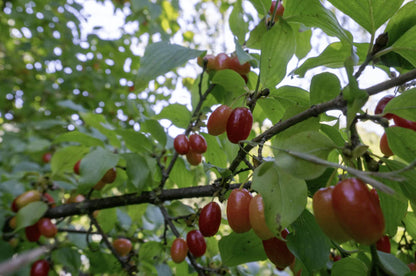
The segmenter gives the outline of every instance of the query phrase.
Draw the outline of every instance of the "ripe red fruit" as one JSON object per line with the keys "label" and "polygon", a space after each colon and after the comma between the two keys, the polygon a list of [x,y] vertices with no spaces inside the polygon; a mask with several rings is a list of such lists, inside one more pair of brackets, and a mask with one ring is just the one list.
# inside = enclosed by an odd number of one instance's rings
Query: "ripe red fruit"
{"label": "ripe red fruit", "polygon": [[30,242],[34,242],[38,241],[41,235],[41,234],[38,228],[37,223],[36,223],[33,225],[29,226],[25,228],[25,233],[26,237]]}
{"label": "ripe red fruit", "polygon": [[318,224],[321,228],[324,233],[332,240],[342,243],[351,239],[351,238],[344,230],[338,221],[335,215],[332,205],[332,193],[335,186],[330,186],[326,188],[322,188],[316,192],[313,197],[313,207],[314,215]]}
{"label": "ripe red fruit", "polygon": [[35,190],[30,190],[28,191],[27,191],[18,196],[15,200],[15,204],[17,208],[17,210],[19,210],[25,206],[32,202],[39,201],[41,200],[41,194],[39,191]]}
{"label": "ripe red fruit", "polygon": [[[388,95],[386,96],[385,96],[381,99],[379,101],[376,106],[374,113],[377,114],[382,114],[384,110],[385,107],[390,100],[394,98],[394,95]],[[389,113],[382,116],[388,119],[392,119],[394,115],[390,113]]]}
{"label": "ripe red fruit", "polygon": [[221,223],[221,209],[218,203],[214,202],[210,202],[202,208],[202,209],[199,216],[199,229],[202,235],[206,237],[209,237],[215,235],[218,231],[219,227]]}
{"label": "ripe red fruit", "polygon": [[52,155],[50,152],[46,152],[48,153],[44,153],[42,157],[42,161],[45,163],[49,163],[51,159]]}
{"label": "ripe red fruit", "polygon": [[395,155],[394,154],[388,144],[388,142],[387,138],[386,133],[383,133],[380,140],[380,149],[384,156],[389,157],[393,155]]}
{"label": "ripe red fruit", "polygon": [[233,56],[228,59],[225,60],[225,68],[228,69],[234,70],[236,72],[241,75],[247,75],[250,71],[250,64],[247,62],[243,64],[241,64],[237,56]]}
{"label": "ripe red fruit", "polygon": [[335,187],[332,193],[332,205],[338,221],[348,235],[352,237],[356,241],[363,244],[369,245],[374,243],[382,237],[384,232],[385,226],[384,217],[379,203],[376,197],[373,196],[365,183],[356,178],[349,178],[339,182]]}
{"label": "ripe red fruit", "polygon": [[[274,16],[274,21],[276,21],[278,15],[279,16],[283,16],[284,12],[284,7],[281,2],[282,1],[278,1],[277,9],[275,17]],[[275,11],[277,1],[272,1],[271,8],[270,6],[269,14],[272,15],[274,14],[274,9]]]}
{"label": "ripe red fruit", "polygon": [[37,223],[37,225],[38,229],[41,234],[42,235],[48,238],[52,238],[56,236],[57,232],[57,228],[55,224],[48,218],[41,218]]}
{"label": "ripe red fruit", "polygon": [[216,69],[215,66],[215,56],[209,54],[203,57],[198,57],[197,62],[199,66],[203,67],[204,65],[204,60],[207,63],[206,68],[207,71],[209,72]]}
{"label": "ripe red fruit", "polygon": [[18,209],[20,208],[18,208],[16,203],[17,197],[12,201],[11,206],[11,210],[14,212],[18,212]]}
{"label": "ripe red fruit", "polygon": [[113,183],[115,180],[117,175],[116,168],[110,168],[101,179],[101,181],[107,184],[108,183]]}
{"label": "ripe red fruit", "polygon": [[413,262],[412,262],[408,264],[408,266],[411,272],[412,271],[416,271],[416,264]]}
{"label": "ripe red fruit", "polygon": [[187,235],[186,240],[189,250],[195,258],[196,257],[200,257],[205,254],[206,248],[206,243],[204,237],[199,230],[191,230]]}
{"label": "ripe red fruit", "polygon": [[416,122],[415,122],[401,118],[401,117],[394,115],[393,114],[393,118],[395,125],[401,127],[411,129],[416,131]]}
{"label": "ripe red fruit", "polygon": [[249,215],[249,210],[250,200],[252,199],[252,195],[245,189],[234,189],[231,193],[228,199],[227,204],[226,212],[229,225],[234,232],[239,233],[243,233],[249,231],[251,227]]}
{"label": "ripe red fruit", "polygon": [[202,155],[191,150],[190,149],[186,155],[186,158],[187,160],[190,164],[195,166],[201,163],[202,159]]}
{"label": "ripe red fruit", "polygon": [[226,64],[229,58],[230,58],[227,54],[223,53],[219,53],[215,58],[214,65],[215,70],[220,70],[227,69]]}
{"label": "ripe red fruit", "polygon": [[78,160],[74,166],[73,169],[75,173],[79,175],[80,173],[80,164],[81,160]]}
{"label": "ripe red fruit", "polygon": [[53,197],[48,193],[44,193],[42,197],[43,200],[52,208],[56,207],[55,201]]}
{"label": "ripe red fruit", "polygon": [[238,107],[233,110],[230,115],[228,119],[226,128],[228,140],[233,143],[237,143],[242,140],[245,140],[249,135],[252,127],[253,119],[251,111],[247,108],[243,107]]}
{"label": "ripe red fruit", "polygon": [[180,263],[185,260],[186,257],[188,252],[188,246],[185,240],[181,238],[176,238],[173,242],[170,251],[172,260],[176,263]]}
{"label": "ripe red fruit", "polygon": [[[286,242],[275,237],[267,240],[262,241],[265,252],[267,256],[272,263],[276,265],[276,269],[283,270],[288,266],[292,264],[295,260],[295,256],[290,252],[286,244]],[[290,232],[286,229],[281,232],[282,238],[286,238],[287,234]]]}
{"label": "ripe red fruit", "polygon": [[49,262],[45,260],[38,260],[32,264],[30,272],[30,276],[47,276],[50,268]]}
{"label": "ripe red fruit", "polygon": [[113,246],[116,252],[122,257],[127,256],[132,249],[132,244],[130,240],[125,238],[118,238],[113,241]]}
{"label": "ripe red fruit", "polygon": [[213,111],[209,118],[207,123],[208,133],[215,136],[219,135],[225,132],[226,130],[227,122],[230,115],[232,111],[232,109],[226,105],[221,105]]}
{"label": "ripe red fruit", "polygon": [[202,153],[206,152],[207,148],[207,144],[205,138],[202,136],[198,134],[191,134],[189,137],[189,142],[190,150],[196,153]]}
{"label": "ripe red fruit", "polygon": [[250,200],[249,207],[249,216],[250,224],[256,234],[260,239],[265,240],[271,239],[274,235],[268,227],[265,220],[264,211],[264,206],[262,196],[258,194]]}
{"label": "ripe red fruit", "polygon": [[387,235],[385,235],[379,239],[376,243],[376,249],[383,252],[388,253],[392,252],[391,251],[391,246],[389,238]]}
{"label": "ripe red fruit", "polygon": [[181,134],[177,136],[176,136],[174,140],[174,148],[177,153],[181,155],[187,154],[188,153],[190,148],[189,143],[189,141],[186,135],[185,134]]}

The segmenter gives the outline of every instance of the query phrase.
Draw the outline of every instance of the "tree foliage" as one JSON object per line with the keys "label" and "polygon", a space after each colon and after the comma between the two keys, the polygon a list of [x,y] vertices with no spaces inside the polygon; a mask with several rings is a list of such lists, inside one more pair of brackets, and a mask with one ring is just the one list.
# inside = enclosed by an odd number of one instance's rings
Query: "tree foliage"
{"label": "tree foliage", "polygon": [[[0,245],[0,274],[27,275],[33,262],[44,257],[51,263],[51,276],[63,271],[76,275],[117,275],[121,273],[145,275],[204,275],[208,274],[261,275],[277,269],[268,260],[261,241],[252,230],[241,234],[234,233],[227,224],[225,208],[230,191],[242,186],[263,196],[266,224],[278,238],[285,227],[290,231],[285,242],[297,260],[291,267],[294,274],[301,270],[303,275],[343,275],[347,272],[366,275],[407,275],[410,271],[407,264],[415,261],[416,217],[412,209],[416,204],[416,129],[395,127],[383,115],[392,114],[405,120],[416,121],[416,18],[416,2],[402,0],[350,1],[284,0],[285,14],[272,19],[269,0],[205,1],[166,1],[117,0],[112,2],[113,12],[125,20],[115,38],[106,39],[99,26],[87,34],[85,24],[88,20],[82,3],[73,1],[3,1],[0,19],[0,205],[0,225],[4,225]],[[314,218],[310,202],[315,191],[349,177],[357,177],[377,190],[392,248],[389,254],[352,241],[339,244],[326,237]],[[199,209],[212,200],[220,201],[223,212],[222,221],[218,235],[206,238],[207,251],[200,259],[188,254],[187,261],[175,264],[168,253],[173,240],[198,227]],[[236,107],[249,107],[255,122],[248,138],[236,144],[229,142],[226,134],[211,137],[206,130],[207,117],[220,104]],[[226,41],[234,41],[234,53],[242,64],[249,61],[251,70],[246,77],[230,69],[211,71],[196,64],[197,57],[224,52]],[[193,166],[173,149],[175,135],[200,133],[209,145],[201,164]],[[356,125],[368,120],[384,127],[393,157],[382,156],[378,150],[365,144]],[[58,227],[58,235],[52,239],[41,237],[38,243],[27,241],[24,229],[43,217],[52,218]],[[31,202],[16,213],[11,210],[13,199],[31,189],[52,195],[56,206],[40,201]],[[366,106],[373,95],[392,90],[396,97],[386,105],[383,114],[376,114]],[[134,249],[126,256],[119,256],[111,241],[121,237],[129,238]],[[365,89],[361,83],[374,68],[382,69],[385,81]],[[100,189],[94,188],[108,170],[116,167],[117,178]],[[318,53],[312,46],[316,33],[329,44]],[[72,198],[81,193],[86,199],[80,203]],[[225,22],[232,32],[225,36],[222,32]],[[80,159],[79,176],[72,168]],[[10,230],[10,221],[15,216],[18,224]],[[51,160],[43,160],[44,153],[52,153]],[[296,85],[288,85],[291,79],[300,80]],[[334,262],[334,255],[342,255],[342,260]],[[359,33],[350,23],[359,24]],[[339,116],[333,115],[327,111],[339,111]]]}

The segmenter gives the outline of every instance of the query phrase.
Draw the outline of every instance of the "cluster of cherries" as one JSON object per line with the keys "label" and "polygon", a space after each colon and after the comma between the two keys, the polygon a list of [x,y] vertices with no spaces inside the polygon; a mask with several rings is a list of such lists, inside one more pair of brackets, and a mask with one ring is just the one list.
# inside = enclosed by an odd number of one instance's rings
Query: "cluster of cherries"
{"label": "cluster of cherries", "polygon": [[181,134],[175,137],[174,142],[174,148],[177,153],[181,155],[186,155],[187,160],[190,164],[195,166],[202,162],[202,154],[206,152],[207,148],[207,144],[205,138],[199,134],[195,133],[189,136],[189,139],[185,134]]}
{"label": "cluster of cherries", "polygon": [[226,53],[221,53],[216,56],[209,54],[202,57],[198,57],[197,62],[202,67],[206,66],[206,70],[208,73],[222,70],[227,69],[233,70],[239,74],[247,83],[248,79],[247,75],[250,71],[250,65],[248,62],[241,64],[237,56],[235,55],[228,56]]}
{"label": "cluster of cherries", "polygon": [[[383,115],[384,110],[384,109],[388,102],[394,98],[394,95],[388,95],[379,100],[375,109],[375,114],[382,114],[384,118],[391,120],[392,118],[394,122],[394,127],[399,127],[411,129],[416,131],[416,122],[404,119],[394,114],[389,113]],[[383,134],[380,140],[380,149],[383,154],[387,157],[394,155],[389,145],[388,144],[386,133],[383,133]]]}
{"label": "cluster of cherries", "polygon": [[215,235],[218,231],[221,221],[221,209],[218,203],[212,201],[206,205],[202,208],[200,213],[198,222],[199,230],[195,229],[188,232],[186,236],[186,241],[182,238],[178,237],[173,241],[170,252],[172,260],[177,263],[183,262],[189,251],[193,256],[197,258],[203,256],[206,251],[206,246],[205,237],[210,237]]}
{"label": "cluster of cherries", "polygon": [[378,194],[375,189],[368,189],[367,185],[359,179],[355,178],[348,178],[341,181],[336,185],[322,188],[316,192],[313,197],[313,210],[317,222],[325,234],[331,239],[340,243],[352,240],[362,244],[369,245],[374,244],[383,237],[385,226],[384,217],[380,206]]}
{"label": "cluster of cherries", "polygon": [[[116,168],[112,168],[108,170],[104,175],[93,187],[94,190],[100,190],[107,184],[113,183],[115,180],[117,175]],[[73,168],[74,172],[78,175],[80,175],[80,166],[81,160],[78,160],[74,166]]]}

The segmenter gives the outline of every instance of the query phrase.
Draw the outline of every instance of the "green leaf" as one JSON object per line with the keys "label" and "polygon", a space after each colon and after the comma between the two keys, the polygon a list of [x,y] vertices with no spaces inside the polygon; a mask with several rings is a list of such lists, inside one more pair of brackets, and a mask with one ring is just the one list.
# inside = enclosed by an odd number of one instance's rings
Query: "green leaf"
{"label": "green leaf", "polygon": [[242,1],[238,0],[234,5],[231,13],[229,19],[229,25],[232,32],[238,39],[239,43],[244,43],[245,39],[245,34],[247,33],[248,29],[248,23],[244,21],[244,10],[242,6]]}
{"label": "green leaf", "polygon": [[64,133],[58,136],[54,139],[53,143],[70,142],[76,142],[82,145],[87,146],[99,146],[104,147],[104,142],[99,139],[96,138],[84,133],[82,133],[78,131],[74,131],[70,132]]}
{"label": "green leaf", "polygon": [[68,247],[62,247],[55,250],[53,250],[52,255],[53,262],[58,264],[63,265],[68,272],[74,275],[79,274],[79,270],[81,266],[81,256],[77,249],[73,249]]}
{"label": "green leaf", "polygon": [[106,209],[100,210],[97,217],[97,221],[98,221],[104,233],[108,233],[112,230],[115,229],[115,226],[118,221],[117,213],[116,212],[116,208],[109,208],[111,209]]}
{"label": "green leaf", "polygon": [[121,136],[127,148],[134,152],[139,153],[147,152],[148,153],[152,152],[152,145],[147,137],[143,134],[133,130],[129,129],[123,130],[125,129],[119,129],[121,130],[117,130],[117,134]]}
{"label": "green leaf", "polygon": [[380,261],[386,270],[390,272],[392,276],[393,275],[404,275],[410,271],[409,267],[395,256],[391,254],[379,251],[377,251]]}
{"label": "green leaf", "polygon": [[114,127],[108,123],[102,114],[86,113],[82,113],[80,114],[86,125],[93,127],[107,137],[111,144],[115,147],[120,147],[121,145],[119,140],[114,130]]}
{"label": "green leaf", "polygon": [[80,164],[80,175],[78,191],[82,193],[87,191],[95,185],[104,175],[110,168],[113,168],[117,165],[119,157],[118,155],[114,154],[107,150],[102,148],[97,148],[85,156],[82,160]]}
{"label": "green leaf", "polygon": [[404,0],[373,0],[353,1],[333,0],[329,0],[333,5],[344,13],[349,16],[356,22],[365,29],[371,34],[375,34],[376,30],[390,18],[399,9],[402,4]]}
{"label": "green leaf", "polygon": [[[406,171],[400,173],[399,175],[400,177],[404,177],[406,179],[403,181],[398,181],[398,183],[404,195],[410,200],[411,204],[416,204],[416,182],[413,180],[416,179],[416,169],[412,169],[410,170],[404,170]],[[397,160],[395,160],[385,159],[386,166],[389,170],[390,171],[403,170],[407,165]]]}
{"label": "green leaf", "polygon": [[313,215],[308,210],[304,210],[300,217],[292,224],[293,230],[287,237],[287,245],[290,251],[294,254],[297,259],[299,259],[310,273],[315,272],[325,267],[330,253],[330,242],[317,223]]}
{"label": "green leaf", "polygon": [[154,117],[157,119],[167,119],[171,121],[174,125],[180,128],[186,128],[188,125],[191,119],[191,115],[190,111],[186,108],[186,106],[179,104],[169,104],[169,105],[163,108],[161,112],[157,115]]}
{"label": "green leaf", "polygon": [[30,226],[34,224],[44,215],[48,208],[48,205],[42,201],[35,201],[37,202],[32,202],[25,206],[19,210],[16,216],[16,222],[17,224],[16,231],[25,227]]}
{"label": "green leaf", "polygon": [[405,217],[404,216],[403,222],[406,228],[407,233],[414,239],[416,239],[416,216],[414,212],[408,212]]}
{"label": "green leaf", "polygon": [[328,72],[314,75],[311,81],[310,90],[310,101],[311,105],[322,103],[333,99],[338,96],[341,90],[340,82],[337,76],[331,73]]}
{"label": "green leaf", "polygon": [[137,192],[141,192],[146,188],[152,186],[152,180],[149,168],[145,158],[137,154],[133,153],[126,153],[121,156],[127,161],[126,168],[126,172],[131,183],[137,188]]}
{"label": "green leaf", "polygon": [[287,64],[294,54],[295,46],[295,36],[291,26],[282,20],[279,20],[274,26],[263,35],[261,45],[260,70],[260,79],[263,86],[270,88],[275,87],[286,75]]}
{"label": "green leaf", "polygon": [[207,150],[204,154],[205,160],[209,163],[219,167],[225,168],[227,165],[227,156],[224,154],[217,154],[220,152],[224,152],[223,146],[221,144],[219,140],[220,139],[215,136],[210,135],[203,133],[201,133],[202,135],[205,139],[208,145]]}
{"label": "green leaf", "polygon": [[246,43],[247,48],[256,49],[260,50],[262,47],[262,43],[263,37],[268,30],[267,27],[266,23],[264,18],[263,18],[254,29],[250,32],[250,36]]}
{"label": "green leaf", "polygon": [[160,124],[157,120],[149,119],[147,119],[141,123],[141,131],[144,132],[149,133],[154,140],[162,147],[166,147],[167,137],[165,129],[160,125]]}
{"label": "green leaf", "polygon": [[354,275],[355,276],[366,276],[368,271],[368,269],[366,265],[360,260],[356,258],[350,257],[346,257],[348,258],[343,258],[333,264],[331,275],[334,276]]}
{"label": "green leaf", "polygon": [[285,2],[285,17],[288,21],[301,23],[308,27],[317,27],[321,29],[330,36],[335,36],[339,38],[343,43],[352,43],[352,36],[345,30],[341,26],[337,20],[335,16],[330,10],[323,7],[319,0],[294,0]]}
{"label": "green leaf", "polygon": [[391,46],[393,51],[399,54],[409,62],[414,66],[412,67],[416,67],[416,25],[415,25],[407,31]]}
{"label": "green leaf", "polygon": [[239,61],[240,61],[241,64],[243,64],[247,62],[251,62],[253,63],[258,61],[251,55],[243,49],[239,42],[236,38],[234,38],[235,50],[236,53]]}
{"label": "green leaf", "polygon": [[398,96],[389,101],[385,107],[383,112],[384,114],[388,113],[392,113],[401,117],[408,120],[416,121],[416,88],[414,88],[404,92]]}
{"label": "green leaf", "polygon": [[307,196],[307,187],[304,181],[289,174],[283,171],[273,162],[266,162],[255,169],[253,176],[252,188],[260,193],[263,197],[266,222],[270,229],[276,236],[280,236],[281,231],[297,219],[304,209],[306,204]]}
{"label": "green leaf", "polygon": [[326,161],[329,154],[336,146],[329,138],[320,132],[312,131],[305,131],[296,134],[287,139],[282,140],[276,145],[277,149],[275,154],[276,158],[276,164],[284,171],[291,174],[296,177],[304,179],[312,179],[318,177],[324,172],[326,168],[325,166],[308,161],[302,159],[294,156],[289,153],[285,152],[285,150],[291,151],[317,157]]}
{"label": "green leaf", "polygon": [[234,97],[238,97],[239,96],[245,92],[245,89],[244,89],[246,85],[244,80],[238,73],[233,70],[229,69],[224,69],[226,70],[221,70],[216,72],[212,79],[212,83],[219,85],[220,85],[228,92],[226,93],[231,92]]}
{"label": "green leaf", "polygon": [[147,85],[149,81],[172,70],[177,67],[182,65],[189,60],[200,56],[204,51],[195,50],[163,41],[160,42],[149,44],[146,48],[144,55],[141,59],[140,63],[140,67],[137,74],[135,85],[137,89],[143,88]]}
{"label": "green leaf", "polygon": [[58,101],[57,104],[59,106],[73,110],[79,112],[86,112],[86,109],[81,105],[77,104],[70,100],[64,100],[62,101]]}
{"label": "green leaf", "polygon": [[[312,47],[311,44],[312,30],[309,28],[304,27],[302,24],[301,24],[294,23],[290,24],[294,30],[298,29],[298,31],[295,31],[296,46],[295,53],[296,56],[299,60],[305,57],[310,51]],[[294,24],[298,25],[296,29]]]}
{"label": "green leaf", "polygon": [[73,173],[73,168],[76,162],[81,159],[84,155],[88,153],[90,149],[86,147],[80,146],[68,146],[63,148],[58,149],[52,156],[51,162],[51,166],[52,176],[55,177],[61,175],[65,173]]}
{"label": "green leaf", "polygon": [[[416,133],[414,130],[400,127],[390,127],[385,129],[389,146],[393,152],[393,153],[409,163],[416,159]],[[404,136],[407,139],[403,139]]]}
{"label": "green leaf", "polygon": [[283,106],[277,98],[273,96],[268,96],[270,97],[262,97],[257,100],[257,108],[254,109],[253,113],[253,117],[257,119],[261,122],[265,119],[267,118],[271,120],[272,123],[277,122],[283,117],[285,110],[284,106]]}
{"label": "green leaf", "polygon": [[[280,87],[276,90],[271,89],[271,96],[275,98],[280,102],[287,108],[289,105],[305,107],[309,107],[310,103],[310,93],[307,91],[301,88],[293,86],[284,86]],[[290,113],[293,114],[295,113]]]}
{"label": "green leaf", "polygon": [[235,266],[241,264],[250,262],[263,260],[268,259],[263,248],[262,242],[256,235],[252,229],[248,232],[239,234],[232,232],[231,234],[222,237],[218,244],[221,257],[223,265],[228,266]]}

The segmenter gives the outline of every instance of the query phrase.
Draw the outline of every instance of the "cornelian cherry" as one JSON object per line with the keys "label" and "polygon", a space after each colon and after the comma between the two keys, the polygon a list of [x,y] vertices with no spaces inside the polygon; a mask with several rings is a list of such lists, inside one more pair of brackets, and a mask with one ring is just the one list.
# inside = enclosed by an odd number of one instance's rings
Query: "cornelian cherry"
{"label": "cornelian cherry", "polygon": [[206,248],[206,243],[204,237],[199,230],[191,230],[187,235],[186,240],[189,250],[192,254],[192,255],[196,257],[200,257],[205,254]]}
{"label": "cornelian cherry", "polygon": [[213,111],[208,120],[207,124],[208,132],[210,135],[217,136],[225,132],[226,130],[227,122],[232,110],[229,106],[225,105],[221,105]]}
{"label": "cornelian cherry", "polygon": [[249,210],[250,200],[252,199],[252,195],[245,189],[234,189],[231,193],[228,199],[227,204],[226,212],[229,225],[234,232],[239,233],[243,233],[249,231],[251,227],[249,215]]}
{"label": "cornelian cherry", "polygon": [[201,153],[199,154],[206,152],[207,148],[207,144],[205,138],[199,134],[191,134],[189,137],[189,142],[190,150],[196,153]]}
{"label": "cornelian cherry", "polygon": [[190,148],[189,143],[189,141],[186,135],[184,134],[179,134],[174,140],[174,148],[177,153],[181,155],[187,154],[188,153]]}
{"label": "cornelian cherry", "polygon": [[221,223],[221,209],[218,203],[214,202],[210,202],[202,208],[202,209],[199,216],[199,229],[202,235],[206,237],[209,237],[215,235],[218,231],[219,227]]}
{"label": "cornelian cherry", "polygon": [[173,242],[170,251],[172,260],[176,263],[180,263],[185,260],[186,257],[188,252],[188,246],[185,240],[181,238],[176,238]]}

